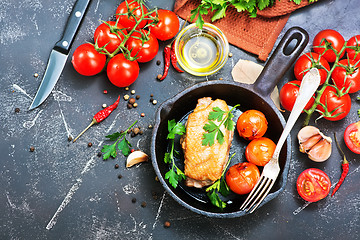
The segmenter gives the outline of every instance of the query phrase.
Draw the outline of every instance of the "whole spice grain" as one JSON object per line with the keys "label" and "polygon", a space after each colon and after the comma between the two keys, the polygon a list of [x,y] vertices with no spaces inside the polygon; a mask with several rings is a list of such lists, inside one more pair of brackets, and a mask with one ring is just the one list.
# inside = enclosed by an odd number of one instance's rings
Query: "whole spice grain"
{"label": "whole spice grain", "polygon": [[135,95],[133,94],[135,94],[135,90],[131,90],[131,94]]}
{"label": "whole spice grain", "polygon": [[119,165],[117,164],[115,164],[114,168],[117,169],[119,168]]}
{"label": "whole spice grain", "polygon": [[128,102],[127,107],[128,109],[132,109],[133,105],[129,103]]}
{"label": "whole spice grain", "polygon": [[120,173],[118,176],[118,179],[121,179],[122,177],[122,175]]}
{"label": "whole spice grain", "polygon": [[15,108],[15,113],[19,113],[20,112],[20,108]]}
{"label": "whole spice grain", "polygon": [[133,105],[133,106],[135,109],[138,105],[139,104],[135,102]]}
{"label": "whole spice grain", "polygon": [[130,97],[130,96],[126,94],[127,95],[123,95],[125,96],[123,97],[126,102]]}
{"label": "whole spice grain", "polygon": [[129,101],[130,104],[134,104],[136,100],[134,99],[136,98],[130,98]]}
{"label": "whole spice grain", "polygon": [[141,117],[145,117],[145,113],[141,113]]}
{"label": "whole spice grain", "polygon": [[141,207],[145,208],[147,205],[148,204],[144,201],[141,203]]}
{"label": "whole spice grain", "polygon": [[69,142],[73,140],[73,138],[70,134],[68,137],[68,140]]}
{"label": "whole spice grain", "polygon": [[102,104],[102,108],[106,108],[107,106],[107,104]]}
{"label": "whole spice grain", "polygon": [[109,92],[106,90],[104,90],[103,93],[106,94]]}
{"label": "whole spice grain", "polygon": [[158,80],[161,80],[163,76],[164,75],[158,74],[157,77]]}
{"label": "whole spice grain", "polygon": [[34,77],[38,78],[37,77],[40,75],[38,73],[34,73]]}
{"label": "whole spice grain", "polygon": [[140,99],[140,95],[136,95],[136,99],[139,100]]}
{"label": "whole spice grain", "polygon": [[100,153],[99,151],[97,154],[98,157],[101,157],[102,155],[101,151]]}
{"label": "whole spice grain", "polygon": [[164,227],[169,228],[171,225],[172,224],[168,221],[165,221],[164,226]]}
{"label": "whole spice grain", "polygon": [[137,199],[136,198],[132,198],[132,201],[131,199],[132,203],[136,203]]}
{"label": "whole spice grain", "polygon": [[133,130],[134,134],[137,134],[135,135],[139,134],[140,130],[138,127],[135,127]]}
{"label": "whole spice grain", "polygon": [[31,151],[29,152],[34,152],[35,151],[35,147],[31,146],[29,150]]}
{"label": "whole spice grain", "polygon": [[150,93],[150,97],[153,97],[155,95],[151,94]]}
{"label": "whole spice grain", "polygon": [[123,88],[127,91],[129,90],[129,87],[127,87]]}
{"label": "whole spice grain", "polygon": [[157,65],[160,65],[161,63],[160,59],[159,61],[158,59],[156,62]]}
{"label": "whole spice grain", "polygon": [[117,108],[118,104],[119,104],[120,96],[118,96],[117,100],[111,105],[102,110],[95,114],[93,118],[91,123],[89,124],[87,128],[86,128],[75,138],[73,142],[75,142],[85,131],[89,129],[92,125],[97,124],[101,122],[109,116],[113,110]]}
{"label": "whole spice grain", "polygon": [[88,147],[92,147],[92,143],[90,141],[88,144]]}
{"label": "whole spice grain", "polygon": [[158,104],[157,103],[157,100],[153,100],[152,103],[154,105]]}

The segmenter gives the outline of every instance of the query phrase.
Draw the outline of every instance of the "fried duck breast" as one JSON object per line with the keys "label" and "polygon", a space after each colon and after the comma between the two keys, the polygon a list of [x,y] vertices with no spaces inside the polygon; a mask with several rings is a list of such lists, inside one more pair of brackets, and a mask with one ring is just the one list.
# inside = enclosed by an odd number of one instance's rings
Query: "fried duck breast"
{"label": "fried duck breast", "polygon": [[224,100],[217,99],[213,101],[210,97],[205,97],[197,100],[199,101],[193,112],[189,115],[186,127],[186,134],[182,140],[182,146],[184,153],[185,172],[186,178],[185,184],[188,186],[199,188],[210,185],[220,178],[223,170],[226,165],[229,158],[229,152],[233,136],[233,131],[229,131],[222,125],[220,128],[224,135],[224,143],[220,144],[215,139],[215,143],[211,146],[202,146],[203,133],[205,133],[204,126],[209,121],[208,118],[209,114],[213,109],[214,107],[218,107],[225,111],[229,111],[229,108],[227,104]]}

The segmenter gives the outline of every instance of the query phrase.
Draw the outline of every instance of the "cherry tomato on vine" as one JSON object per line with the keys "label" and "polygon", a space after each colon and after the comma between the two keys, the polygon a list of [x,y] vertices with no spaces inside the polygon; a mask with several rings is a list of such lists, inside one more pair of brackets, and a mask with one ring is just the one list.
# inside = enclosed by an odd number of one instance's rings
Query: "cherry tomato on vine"
{"label": "cherry tomato on vine", "polygon": [[346,91],[349,87],[349,89],[348,93],[352,93],[356,92],[360,90],[360,69],[359,71],[360,64],[356,65],[357,61],[353,60],[344,59],[339,61],[339,65],[340,63],[346,67],[339,66],[335,68],[331,76],[333,81],[338,88],[340,89],[344,87]]}
{"label": "cherry tomato on vine", "polygon": [[156,25],[154,26],[150,26],[149,28],[151,33],[155,35],[156,38],[163,41],[168,40],[172,38],[178,33],[180,24],[177,15],[173,12],[169,10],[159,9],[158,11],[157,9],[158,17],[158,21]]}
{"label": "cherry tomato on vine", "polygon": [[[297,97],[299,93],[299,90],[301,82],[302,81],[296,80],[288,82],[281,88],[281,89],[279,93],[280,102],[281,104],[286,110],[291,111],[293,107]],[[313,96],[313,98],[311,98],[307,104],[304,109],[309,110],[313,105],[315,101]]]}
{"label": "cherry tomato on vine", "polygon": [[138,61],[131,61],[125,58],[126,57],[122,54],[118,54],[109,60],[107,67],[107,75],[112,84],[113,84],[118,87],[125,87],[131,85],[137,78],[139,74],[139,66],[137,62]]}
{"label": "cherry tomato on vine", "polygon": [[[314,38],[313,43],[313,48],[316,53],[321,54],[325,51],[325,46],[332,46],[336,51],[336,53],[339,53],[343,46],[345,42],[345,41],[342,35],[338,32],[334,30],[330,29],[320,31]],[[335,62],[336,58],[336,56],[335,52],[331,49],[328,49],[322,56],[329,62]],[[346,51],[343,51],[339,59],[341,59]],[[318,46],[324,46],[322,47],[316,47]]]}
{"label": "cherry tomato on vine", "polygon": [[[123,40],[127,32],[122,25],[118,23],[117,26],[115,21],[108,21],[105,23],[103,23],[98,26],[94,33],[94,40],[99,45],[97,46],[102,47],[106,45],[105,49],[110,53],[114,52],[116,50]],[[122,30],[116,30],[116,28],[119,29],[124,29]]]}
{"label": "cherry tomato on vine", "polygon": [[[320,103],[322,104],[317,105],[317,109],[321,112],[325,114],[324,118],[331,121],[335,121],[340,120],[347,116],[347,115],[350,111],[351,107],[351,99],[349,95],[350,94],[344,94],[340,89],[338,93],[336,89],[336,88],[332,86],[327,86],[324,91],[320,98]],[[326,112],[324,108],[322,105],[326,106],[327,110]]]}
{"label": "cherry tomato on vine", "polygon": [[245,156],[248,161],[258,166],[265,166],[270,160],[273,154],[276,147],[276,145],[271,139],[264,137],[260,137],[262,138],[257,138],[252,140],[248,145],[246,148],[245,152]]}
{"label": "cherry tomato on vine", "polygon": [[[130,30],[134,27],[136,23],[135,19],[139,21],[143,14],[147,14],[148,11],[144,4],[140,4],[135,0],[125,0],[125,1],[121,3],[118,7],[116,11],[116,17],[121,25]],[[148,21],[144,19],[138,24],[137,29],[139,29],[144,28],[147,22]]]}
{"label": "cherry tomato on vine", "polygon": [[344,135],[344,139],[345,143],[349,149],[353,152],[357,154],[360,154],[360,121],[358,121],[358,122],[350,124],[345,130]]}
{"label": "cherry tomato on vine", "polygon": [[355,49],[346,48],[347,56],[348,54],[349,59],[354,59],[352,60],[359,61],[360,59],[360,35],[357,35],[350,38],[347,43],[347,46],[353,46]]}
{"label": "cherry tomato on vine", "polygon": [[248,110],[243,113],[240,116],[237,121],[236,127],[239,134],[239,135],[247,140],[253,140],[253,139],[262,137],[265,133],[268,127],[268,123],[266,118],[264,114],[261,112],[257,110]]}
{"label": "cherry tomato on vine", "polygon": [[[127,41],[125,45],[127,49],[131,51],[131,57],[138,57],[137,61],[140,62],[146,62],[150,61],[155,57],[158,52],[159,46],[158,41],[153,34],[149,33],[148,31],[142,30],[141,29],[142,34],[139,32],[134,32]],[[141,38],[145,36],[149,39],[143,42]]]}
{"label": "cherry tomato on vine", "polygon": [[330,179],[326,173],[319,169],[315,168],[310,168],[303,171],[299,176],[297,180],[297,190],[300,196],[306,201],[312,202],[316,202],[324,198],[328,195],[330,191],[331,183]]}
{"label": "cherry tomato on vine", "polygon": [[[320,84],[322,84],[326,81],[327,75],[327,71],[324,69],[330,70],[330,67],[328,62],[322,57],[321,57],[319,61],[319,54],[312,52],[304,54],[298,58],[294,66],[294,72],[296,79],[301,81],[305,74],[312,68],[317,68],[319,71],[321,79]],[[324,67],[325,69],[322,68]]]}
{"label": "cherry tomato on vine", "polygon": [[234,193],[241,194],[247,194],[251,192],[260,177],[260,173],[258,167],[255,165],[251,163],[247,162],[242,162],[244,163],[239,163],[230,167],[226,174],[226,182],[229,187]]}
{"label": "cherry tomato on vine", "polygon": [[106,62],[106,57],[105,55],[98,52],[93,45],[89,43],[85,43],[76,48],[76,49],[73,54],[72,59],[72,63],[76,71],[80,74],[86,76],[92,76],[97,74],[100,73],[105,66]]}

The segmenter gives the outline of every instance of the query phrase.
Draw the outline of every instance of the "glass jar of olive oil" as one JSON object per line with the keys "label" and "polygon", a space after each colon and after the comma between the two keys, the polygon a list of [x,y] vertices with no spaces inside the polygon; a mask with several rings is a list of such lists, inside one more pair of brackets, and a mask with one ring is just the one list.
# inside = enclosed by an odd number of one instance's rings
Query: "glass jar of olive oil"
{"label": "glass jar of olive oil", "polygon": [[193,75],[200,76],[204,76],[213,74],[223,67],[227,60],[229,49],[229,45],[226,37],[220,29],[213,25],[206,22],[200,30],[195,24],[191,24],[183,29],[179,34],[175,42],[175,52],[179,65],[187,72]]}

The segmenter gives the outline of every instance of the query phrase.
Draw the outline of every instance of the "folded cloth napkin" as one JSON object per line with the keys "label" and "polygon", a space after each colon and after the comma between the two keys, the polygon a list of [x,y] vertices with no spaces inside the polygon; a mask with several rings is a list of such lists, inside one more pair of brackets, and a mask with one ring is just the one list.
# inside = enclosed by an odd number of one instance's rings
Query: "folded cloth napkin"
{"label": "folded cloth napkin", "polygon": [[[257,18],[250,18],[248,12],[239,12],[233,7],[228,7],[226,13],[226,17],[216,21],[213,24],[220,28],[224,32],[230,43],[244,50],[257,55],[260,60],[264,61],[266,60],[274,45],[278,36],[285,25],[291,13],[296,10],[309,4],[308,0],[301,0],[300,6],[288,0],[276,0],[273,6],[257,12]],[[191,15],[190,11],[198,6],[201,2],[201,0],[176,0],[174,7],[174,10],[181,18],[189,20]],[[203,18],[207,22],[211,22],[212,13]]]}

